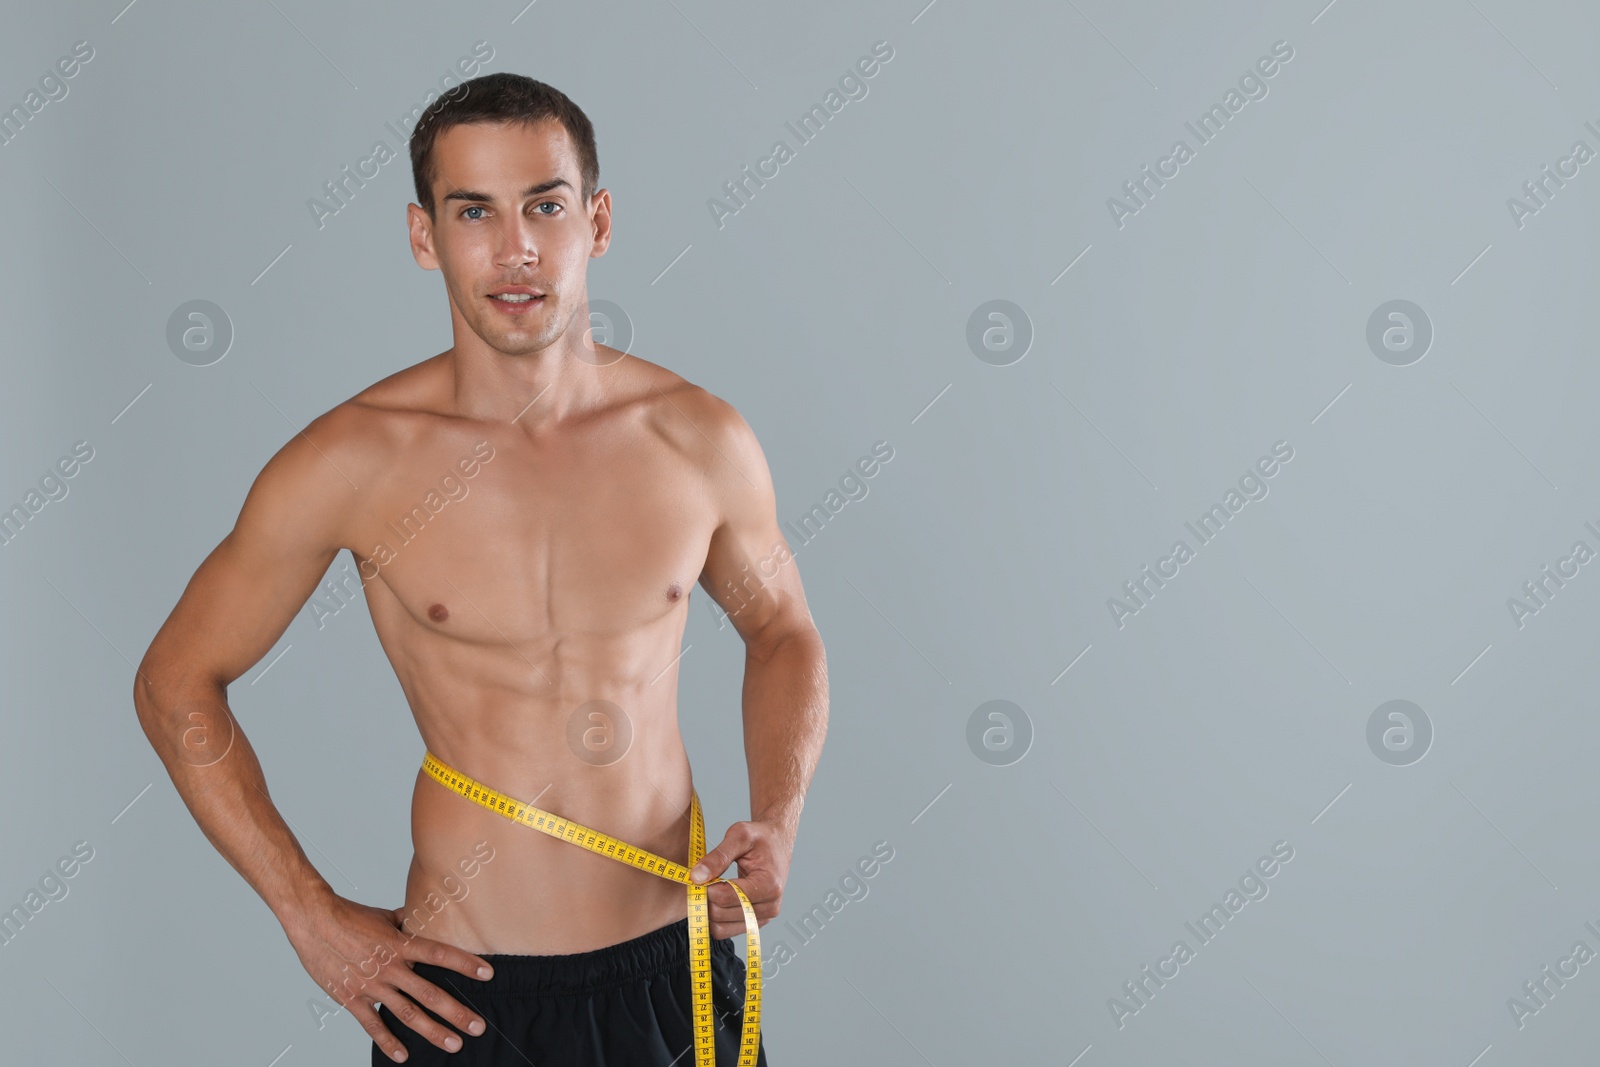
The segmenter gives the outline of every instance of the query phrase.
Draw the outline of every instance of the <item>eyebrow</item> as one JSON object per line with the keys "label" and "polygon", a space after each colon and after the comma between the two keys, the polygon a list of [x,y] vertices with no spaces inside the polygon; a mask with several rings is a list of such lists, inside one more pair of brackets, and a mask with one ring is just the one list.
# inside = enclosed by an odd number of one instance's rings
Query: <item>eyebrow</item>
{"label": "eyebrow", "polygon": [[[554,178],[528,187],[521,194],[522,199],[533,197],[560,187],[566,188],[570,192],[574,191],[572,185],[563,178]],[[495,200],[490,194],[468,190],[455,190],[445,195],[442,201],[462,201],[476,203],[491,203]]]}

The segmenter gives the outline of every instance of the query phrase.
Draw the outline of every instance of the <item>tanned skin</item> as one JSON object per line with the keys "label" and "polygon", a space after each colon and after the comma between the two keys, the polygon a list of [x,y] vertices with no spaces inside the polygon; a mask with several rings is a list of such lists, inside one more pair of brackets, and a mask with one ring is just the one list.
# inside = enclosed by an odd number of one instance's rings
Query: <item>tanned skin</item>
{"label": "tanned skin", "polygon": [[[733,824],[694,874],[702,883],[733,866],[763,926],[778,914],[806,790],[819,757],[827,722],[826,656],[776,517],[771,476],[756,437],[734,407],[660,366],[593,342],[589,328],[586,262],[608,248],[613,209],[606,189],[583,201],[577,154],[564,128],[554,121],[451,126],[436,141],[435,215],[409,204],[410,244],[419,266],[443,273],[454,334],[454,347],[383,379],[314,420],[270,459],[249,490],[234,528],[201,564],[140,663],[133,692],[140,723],[204,834],[271,908],[306,969],[395,1061],[406,1053],[375,1012],[379,1002],[434,1045],[454,1051],[460,1039],[417,1009],[421,1004],[470,1034],[483,1033],[484,1021],[411,968],[421,961],[480,977],[484,953],[572,954],[634,938],[685,916],[684,887],[524,827],[449,790],[418,770],[410,815],[414,849],[402,908],[380,909],[341,897],[315,870],[270,799],[257,757],[226,703],[227,688],[274,646],[343,548],[357,560],[371,617],[427,747],[449,765],[508,794],[672,859],[687,856],[692,777],[677,718],[678,661],[692,587],[697,581],[729,616],[746,649],[741,708],[752,817]],[[633,736],[621,759],[587,759],[569,743],[569,722],[618,731],[621,723],[588,717],[598,699],[620,707]],[[393,530],[450,475],[467,488],[402,544]],[[712,938],[744,932],[743,914],[730,885],[710,887]],[[521,313],[507,309],[488,294],[521,283],[546,295]],[[460,901],[436,905],[484,847],[493,847]],[[362,806],[350,819],[383,817]]]}

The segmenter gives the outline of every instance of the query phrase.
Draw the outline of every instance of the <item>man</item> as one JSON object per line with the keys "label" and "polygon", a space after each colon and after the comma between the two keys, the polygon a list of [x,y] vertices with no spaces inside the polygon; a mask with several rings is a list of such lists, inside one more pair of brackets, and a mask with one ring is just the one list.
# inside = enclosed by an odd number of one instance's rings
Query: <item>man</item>
{"label": "man", "polygon": [[[804,798],[827,728],[826,656],[776,519],[771,479],[758,441],[734,408],[668,370],[591,340],[586,260],[604,254],[611,236],[612,200],[599,184],[591,123],[563,93],[529,78],[503,73],[476,78],[427,108],[410,143],[418,202],[407,207],[413,257],[443,275],[455,340],[450,349],[387,377],[317,418],[270,459],[248,492],[235,527],[200,566],[142,660],[133,691],[140,722],[204,833],[273,910],[307,971],[372,1035],[374,1062],[535,1064],[692,1064],[686,886],[533,830],[418,771],[410,814],[414,847],[403,908],[385,911],[340,897],[315,870],[269,799],[255,754],[226,706],[226,689],[275,644],[342,548],[357,559],[373,623],[431,756],[491,789],[681,864],[689,854],[692,777],[677,723],[675,684],[691,586],[699,580],[747,645],[742,700],[752,817],[734,824],[688,879],[702,885],[734,865],[760,925],[777,916]],[[718,1063],[734,1062],[746,969],[728,939],[747,928],[734,885],[720,880],[707,888]],[[332,783],[327,798],[359,819],[385,817]]]}

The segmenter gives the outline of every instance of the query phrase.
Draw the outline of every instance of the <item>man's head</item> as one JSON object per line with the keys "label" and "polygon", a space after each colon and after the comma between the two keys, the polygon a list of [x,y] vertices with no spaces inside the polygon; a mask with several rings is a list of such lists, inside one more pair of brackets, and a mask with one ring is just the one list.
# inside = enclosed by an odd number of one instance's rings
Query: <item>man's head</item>
{"label": "man's head", "polygon": [[[586,260],[604,253],[610,234],[610,197],[598,184],[598,164],[592,125],[578,106],[555,88],[519,74],[497,73],[470,80],[431,104],[419,119],[409,144],[418,203],[408,207],[412,248],[419,265],[443,272],[459,340],[464,326],[492,348],[509,356],[539,352],[579,328],[568,340],[581,346],[588,339]],[[498,299],[509,287],[541,294],[523,303]]]}
{"label": "man's head", "polygon": [[552,119],[563,126],[575,151],[582,184],[579,193],[585,202],[594,195],[600,177],[593,126],[583,111],[567,96],[550,85],[525,76],[509,73],[495,73],[475,78],[455,87],[434,102],[421,115],[408,142],[417,201],[431,218],[437,208],[433,183],[440,177],[434,161],[436,141],[441,133],[455,125],[475,123],[520,123],[533,125]]}

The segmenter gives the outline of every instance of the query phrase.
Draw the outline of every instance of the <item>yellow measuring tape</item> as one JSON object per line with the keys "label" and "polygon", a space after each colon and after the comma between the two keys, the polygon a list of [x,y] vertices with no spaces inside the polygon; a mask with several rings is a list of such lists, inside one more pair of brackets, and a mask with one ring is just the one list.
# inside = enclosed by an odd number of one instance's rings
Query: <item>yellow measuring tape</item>
{"label": "yellow measuring tape", "polygon": [[751,903],[739,885],[720,876],[700,886],[692,881],[690,871],[705,853],[705,834],[698,794],[691,789],[691,828],[688,865],[681,865],[597,831],[505,795],[455,770],[428,751],[422,767],[432,778],[461,795],[526,826],[664,878],[687,885],[691,986],[696,1067],[715,1067],[711,991],[709,921],[706,886],[724,881],[733,887],[742,905],[747,935],[746,986],[738,1067],[755,1067],[760,1041],[761,975],[759,925]]}

